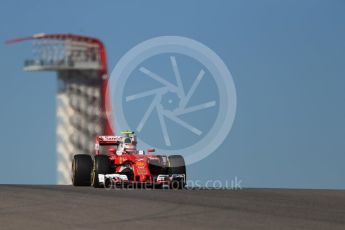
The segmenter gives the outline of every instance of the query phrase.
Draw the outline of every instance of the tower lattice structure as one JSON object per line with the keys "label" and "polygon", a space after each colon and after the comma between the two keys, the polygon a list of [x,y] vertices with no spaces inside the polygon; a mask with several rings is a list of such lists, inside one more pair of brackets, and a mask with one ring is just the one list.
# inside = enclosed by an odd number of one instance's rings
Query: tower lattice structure
{"label": "tower lattice structure", "polygon": [[33,40],[33,58],[25,61],[24,70],[29,71],[57,71],[58,87],[56,95],[56,126],[57,180],[58,184],[71,184],[71,160],[74,154],[83,153],[93,154],[95,136],[100,134],[111,135],[113,134],[109,113],[110,114],[106,92],[108,79],[105,45],[98,39],[84,36],[68,34],[39,34],[28,37],[10,40],[8,43],[14,43],[29,40]]}

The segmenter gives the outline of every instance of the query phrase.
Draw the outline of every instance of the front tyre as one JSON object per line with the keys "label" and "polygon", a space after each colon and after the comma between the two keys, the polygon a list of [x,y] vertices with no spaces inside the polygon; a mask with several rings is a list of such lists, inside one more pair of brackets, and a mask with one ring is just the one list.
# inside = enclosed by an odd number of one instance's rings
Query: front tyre
{"label": "front tyre", "polygon": [[173,189],[182,189],[185,187],[186,183],[186,169],[185,162],[183,156],[179,155],[170,155],[172,156],[168,156],[168,158],[169,166],[168,171],[170,175],[178,174],[179,175],[184,175],[184,177],[182,178],[177,178],[173,180],[170,187]]}
{"label": "front tyre", "polygon": [[72,163],[72,184],[75,186],[90,186],[91,184],[91,179],[92,163],[92,159],[90,155],[86,154],[79,154],[74,156]]}
{"label": "front tyre", "polygon": [[93,162],[92,179],[92,186],[96,188],[102,187],[103,186],[99,183],[98,176],[100,174],[110,174],[111,172],[111,162],[108,157],[107,155],[96,155]]}

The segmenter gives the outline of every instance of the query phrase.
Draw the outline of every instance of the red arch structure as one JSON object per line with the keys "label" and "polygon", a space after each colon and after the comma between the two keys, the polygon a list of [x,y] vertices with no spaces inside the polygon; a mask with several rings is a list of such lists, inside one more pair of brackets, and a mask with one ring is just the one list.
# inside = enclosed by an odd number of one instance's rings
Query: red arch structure
{"label": "red arch structure", "polygon": [[57,150],[58,160],[57,164],[58,180],[58,184],[70,184],[70,161],[74,154],[88,152],[90,155],[93,151],[94,139],[96,135],[113,135],[114,132],[111,121],[109,99],[107,94],[108,80],[109,77],[107,65],[106,50],[104,45],[99,39],[86,36],[71,34],[36,34],[26,37],[13,39],[6,42],[8,44],[12,44],[29,40],[32,40],[34,44],[34,58],[25,62],[24,70],[31,71],[53,71],[57,72],[60,87],[57,92]]}

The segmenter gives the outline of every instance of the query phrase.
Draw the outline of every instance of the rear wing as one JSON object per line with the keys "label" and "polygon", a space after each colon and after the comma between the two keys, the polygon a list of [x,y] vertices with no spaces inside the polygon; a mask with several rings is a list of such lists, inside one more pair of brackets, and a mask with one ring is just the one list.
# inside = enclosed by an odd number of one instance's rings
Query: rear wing
{"label": "rear wing", "polygon": [[122,136],[96,136],[96,144],[101,145],[115,145],[119,144],[120,140],[121,142]]}
{"label": "rear wing", "polygon": [[95,151],[96,155],[100,154],[100,146],[113,145],[117,145],[119,144],[122,137],[120,136],[96,136]]}

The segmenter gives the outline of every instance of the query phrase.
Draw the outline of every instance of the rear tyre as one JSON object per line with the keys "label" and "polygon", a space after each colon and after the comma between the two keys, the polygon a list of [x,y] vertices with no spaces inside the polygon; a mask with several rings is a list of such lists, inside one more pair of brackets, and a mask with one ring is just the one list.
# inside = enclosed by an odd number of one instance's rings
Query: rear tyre
{"label": "rear tyre", "polygon": [[91,184],[91,179],[92,163],[92,159],[90,155],[84,154],[79,154],[74,156],[72,163],[72,182],[74,186],[90,186]]}
{"label": "rear tyre", "polygon": [[185,162],[183,156],[179,155],[170,155],[172,156],[168,156],[168,158],[169,166],[168,171],[170,175],[175,174],[183,174],[185,175],[184,178],[181,178],[173,180],[170,187],[174,189],[182,189],[185,187],[186,183],[186,169]]}
{"label": "rear tyre", "polygon": [[156,157],[160,159],[159,160],[155,159],[149,159],[149,163],[148,164],[151,175],[156,176],[160,175],[161,174],[168,174],[166,165],[163,164],[163,160],[162,156],[157,155]]}
{"label": "rear tyre", "polygon": [[100,174],[110,174],[111,172],[111,162],[108,157],[107,155],[96,155],[93,162],[92,179],[91,178],[92,184],[92,186],[96,188],[102,187],[103,186],[99,183],[98,176]]}

